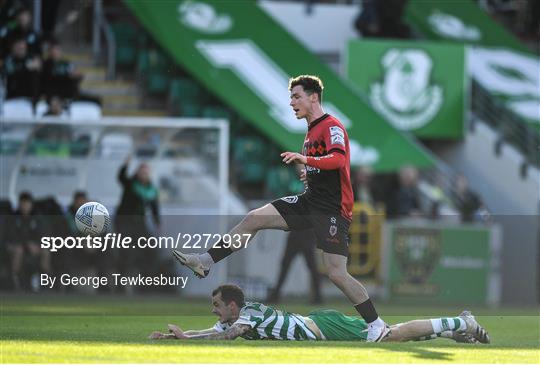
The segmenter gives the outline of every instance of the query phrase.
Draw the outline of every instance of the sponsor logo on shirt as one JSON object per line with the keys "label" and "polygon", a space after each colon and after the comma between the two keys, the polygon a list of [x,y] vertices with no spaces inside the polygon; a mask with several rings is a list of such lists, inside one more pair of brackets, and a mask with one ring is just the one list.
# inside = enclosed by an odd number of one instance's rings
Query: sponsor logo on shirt
{"label": "sponsor logo on shirt", "polygon": [[298,196],[287,196],[280,199],[290,204],[293,204],[297,202],[298,200]]}
{"label": "sponsor logo on shirt", "polygon": [[331,126],[329,128],[331,140],[331,145],[337,144],[341,144],[339,145],[345,146],[345,142],[344,133],[343,129],[337,126]]}

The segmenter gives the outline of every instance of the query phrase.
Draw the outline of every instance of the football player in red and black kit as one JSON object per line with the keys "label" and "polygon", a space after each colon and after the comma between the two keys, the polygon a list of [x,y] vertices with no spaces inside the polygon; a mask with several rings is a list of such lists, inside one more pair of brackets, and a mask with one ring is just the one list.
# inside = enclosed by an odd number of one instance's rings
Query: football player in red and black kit
{"label": "football player in red and black kit", "polygon": [[[290,80],[289,87],[292,108],[298,119],[306,119],[308,128],[303,147],[303,153],[285,152],[281,154],[284,163],[304,164],[306,168],[301,178],[306,182],[306,189],[303,194],[281,198],[252,211],[228,234],[250,234],[252,238],[259,230],[266,229],[297,230],[312,228],[317,239],[317,247],[323,250],[323,259],[329,279],[348,297],[358,312],[369,323],[367,341],[378,342],[388,335],[389,328],[377,313],[364,286],[355,279],[347,272],[348,240],[348,229],[352,218],[353,196],[350,178],[350,155],[348,135],[340,121],[323,111],[321,103],[322,99],[323,84],[317,76],[302,75]],[[211,265],[220,261],[234,252],[246,246],[247,242],[239,248],[216,245],[203,254],[185,254],[175,250],[173,254],[178,261],[189,268],[199,277],[206,277]]]}

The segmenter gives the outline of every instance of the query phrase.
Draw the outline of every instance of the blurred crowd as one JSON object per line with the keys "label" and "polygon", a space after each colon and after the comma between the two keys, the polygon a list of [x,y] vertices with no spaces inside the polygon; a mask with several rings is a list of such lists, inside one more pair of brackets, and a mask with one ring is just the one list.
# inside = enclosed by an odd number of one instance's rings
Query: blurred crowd
{"label": "blurred crowd", "polygon": [[83,74],[74,67],[73,63],[64,58],[60,42],[55,38],[53,30],[59,1],[47,1],[44,8],[47,20],[43,25],[44,34],[34,31],[31,7],[32,2],[6,0],[0,9],[0,89],[4,90],[4,96],[0,95],[0,99],[10,99],[23,98],[31,102],[34,108],[39,100],[45,100],[49,106],[45,116],[61,115],[71,101],[80,100],[101,104],[100,98],[80,92],[80,84],[83,79]]}
{"label": "blurred crowd", "polygon": [[[64,273],[91,276],[118,273],[127,275],[167,273],[171,270],[170,262],[161,260],[156,249],[117,249],[104,251],[88,247],[72,249],[62,248],[55,252],[41,248],[41,238],[45,236],[60,237],[77,237],[81,235],[75,224],[75,216],[79,208],[89,201],[86,191],[75,191],[71,203],[65,208],[60,205],[55,197],[48,197],[37,199],[28,191],[22,191],[19,195],[17,205],[13,208],[8,200],[0,201],[0,285],[0,289],[37,291],[45,289],[39,285],[39,274],[59,275]],[[119,169],[117,180],[123,190],[114,217],[114,232],[131,237],[135,241],[140,237],[154,236],[158,234],[160,222],[158,190],[151,180],[149,164],[141,163],[132,175],[128,174],[129,158]],[[131,287],[113,289],[131,292]],[[60,286],[57,290],[72,290],[72,288]],[[172,289],[167,287],[156,287],[149,290]],[[110,292],[112,288],[103,289]]]}
{"label": "blurred crowd", "polygon": [[442,187],[444,179],[429,182],[429,178],[420,179],[420,172],[415,166],[405,165],[395,174],[374,175],[369,167],[362,167],[353,170],[351,178],[355,200],[374,208],[381,207],[389,219],[401,219],[411,217],[420,217],[433,220],[459,217],[459,221],[463,223],[485,222],[489,216],[479,194],[470,189],[468,180],[464,175],[460,174],[454,177],[449,188]]}

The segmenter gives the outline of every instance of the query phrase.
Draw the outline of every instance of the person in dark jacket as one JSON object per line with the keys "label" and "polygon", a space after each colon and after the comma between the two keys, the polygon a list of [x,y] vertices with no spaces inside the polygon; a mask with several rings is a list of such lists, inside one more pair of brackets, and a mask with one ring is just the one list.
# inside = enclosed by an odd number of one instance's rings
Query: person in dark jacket
{"label": "person in dark jacket", "polygon": [[80,91],[80,84],[84,76],[80,71],[76,69],[73,63],[63,57],[61,47],[58,41],[51,40],[47,56],[43,63],[43,68],[41,80],[42,90],[46,97],[50,98],[54,96],[58,96],[64,99],[71,100],[90,101],[100,105],[101,101],[100,98]]}
{"label": "person in dark jacket", "polygon": [[3,62],[2,75],[7,80],[6,91],[6,99],[24,97],[31,98],[33,102],[37,101],[39,95],[41,63],[39,58],[28,54],[27,44],[23,38],[18,38],[13,41],[10,53]]}
{"label": "person in dark jacket", "polygon": [[457,176],[455,186],[456,186],[456,190],[452,198],[455,206],[458,210],[460,214],[461,221],[464,223],[469,223],[474,221],[477,214],[483,206],[482,200],[478,194],[470,189],[469,186],[468,179],[463,175]]}
{"label": "person in dark jacket", "polygon": [[25,6],[21,6],[18,11],[15,19],[16,23],[14,27],[8,30],[6,37],[6,45],[8,48],[12,46],[14,41],[23,38],[28,48],[28,53],[30,57],[41,57],[42,49],[42,45],[41,36],[33,30],[32,17],[30,9]]}
{"label": "person in dark jacket", "polygon": [[6,241],[8,250],[10,257],[10,266],[14,289],[18,289],[27,284],[31,275],[36,272],[38,268],[43,272],[50,273],[51,269],[50,255],[49,251],[40,249],[40,241],[42,234],[42,226],[39,218],[35,213],[33,197],[29,192],[22,192],[19,197],[19,206],[11,221]]}
{"label": "person in dark jacket", "polygon": [[[147,163],[141,163],[138,167],[134,175],[128,176],[127,170],[131,157],[131,155],[121,167],[118,174],[118,180],[122,186],[123,191],[120,203],[117,209],[117,214],[115,222],[116,231],[132,238],[132,242],[136,242],[141,237],[148,237],[154,235],[159,227],[160,223],[159,208],[159,195],[157,187],[151,182],[150,167]],[[123,273],[145,270],[145,272],[151,272],[156,260],[156,250],[138,248],[134,250],[123,250],[120,254],[118,265],[118,269]]]}

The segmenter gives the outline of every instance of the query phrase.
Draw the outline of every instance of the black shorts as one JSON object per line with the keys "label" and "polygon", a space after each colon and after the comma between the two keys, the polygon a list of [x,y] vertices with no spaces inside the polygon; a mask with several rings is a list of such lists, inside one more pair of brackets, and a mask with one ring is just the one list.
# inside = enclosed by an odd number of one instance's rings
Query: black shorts
{"label": "black shorts", "polygon": [[276,200],[271,203],[285,220],[288,226],[291,231],[302,230],[311,228],[314,232],[317,240],[317,247],[325,252],[344,256],[348,257],[348,245],[349,241],[348,232],[350,222],[339,214],[321,213],[311,207],[304,194],[285,197]]}

